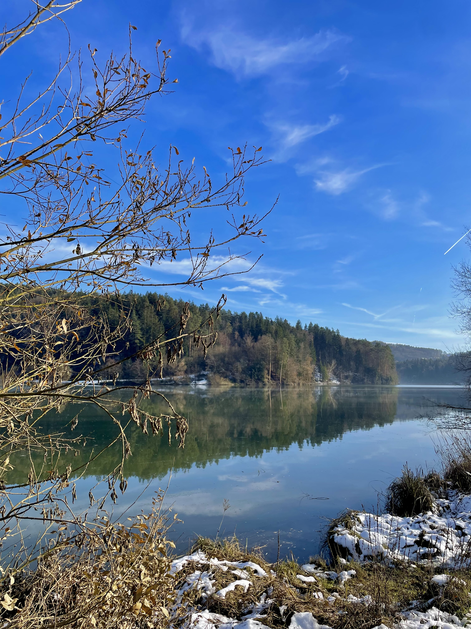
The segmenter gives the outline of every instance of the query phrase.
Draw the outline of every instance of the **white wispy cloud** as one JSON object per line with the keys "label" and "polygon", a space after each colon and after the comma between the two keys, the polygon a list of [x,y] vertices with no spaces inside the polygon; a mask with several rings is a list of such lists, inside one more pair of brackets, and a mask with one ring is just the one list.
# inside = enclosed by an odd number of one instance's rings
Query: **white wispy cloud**
{"label": "white wispy cloud", "polygon": [[437,228],[448,233],[455,230],[442,222],[430,218],[426,210],[432,199],[430,195],[424,191],[420,191],[414,196],[407,198],[402,197],[396,192],[390,189],[378,189],[371,191],[370,200],[365,204],[370,211],[384,220],[389,221],[400,219],[410,222],[421,227]]}
{"label": "white wispy cloud", "polygon": [[263,289],[268,290],[281,296],[284,298],[287,297],[281,293],[280,290],[283,286],[283,282],[279,279],[262,278],[246,277],[243,281],[251,287],[254,287]]}
{"label": "white wispy cloud", "polygon": [[350,264],[355,260],[357,256],[352,254],[345,256],[345,257],[335,261],[334,265],[333,266],[333,272],[337,274],[342,273],[343,273]]}
{"label": "white wispy cloud", "polygon": [[341,67],[337,72],[340,76],[341,77],[339,83],[345,81],[348,75],[349,75],[349,71],[345,65]]}
{"label": "white wispy cloud", "polygon": [[414,208],[418,211],[419,211],[426,205],[430,202],[431,198],[431,196],[427,193],[422,191],[415,200],[414,203]]}
{"label": "white wispy cloud", "polygon": [[349,279],[332,282],[325,284],[316,284],[312,288],[321,290],[328,289],[336,291],[355,290],[365,291],[366,290],[365,286],[356,280]]}
{"label": "white wispy cloud", "polygon": [[323,309],[310,307],[304,304],[293,304],[294,310],[294,314],[295,312],[298,316],[305,317],[312,317],[322,313]]}
{"label": "white wispy cloud", "polygon": [[244,278],[244,282],[253,288],[254,287],[258,289],[266,290],[270,291],[279,297],[284,301],[287,298],[285,294],[280,291],[283,287],[283,281],[279,279],[272,279],[264,277],[248,277]]}
{"label": "white wispy cloud", "polygon": [[297,250],[309,249],[316,250],[322,250],[327,248],[328,242],[332,236],[332,234],[318,233],[312,233],[296,237],[295,239],[290,240],[289,249],[295,248]]}
{"label": "white wispy cloud", "polygon": [[432,198],[427,192],[422,191],[412,204],[412,210],[421,227],[434,227],[446,232],[451,232],[455,229],[446,225],[441,221],[435,220],[429,217],[424,208],[429,204]]}
{"label": "white wispy cloud", "polygon": [[386,220],[391,220],[396,218],[399,214],[400,208],[399,204],[393,196],[391,190],[387,190],[379,200],[379,207],[380,215]]}
{"label": "white wispy cloud", "polygon": [[301,303],[288,302],[278,298],[273,297],[273,295],[265,295],[260,299],[258,301],[258,305],[261,307],[277,308],[277,314],[291,319],[298,318],[305,318],[314,317],[323,312],[321,309],[317,308]]}
{"label": "white wispy cloud", "polygon": [[221,291],[230,292],[249,292],[260,293],[261,291],[255,288],[249,286],[243,285],[241,286],[236,286],[232,288],[227,287],[223,287],[222,286]]}
{"label": "white wispy cloud", "polygon": [[354,255],[350,255],[336,261],[336,264],[343,265],[345,266],[350,264],[354,261],[355,257]]}
{"label": "white wispy cloud", "polygon": [[331,115],[326,123],[312,124],[293,124],[281,123],[267,124],[274,134],[276,143],[284,150],[291,148],[313,137],[321,134],[331,129],[342,122],[342,117],[337,115]]}
{"label": "white wispy cloud", "polygon": [[328,194],[335,195],[339,195],[347,191],[365,174],[380,167],[384,166],[384,164],[380,164],[358,171],[353,171],[349,168],[339,171],[320,171],[314,181],[317,189]]}
{"label": "white wispy cloud", "polygon": [[350,73],[346,66],[344,65],[339,68],[339,69],[336,74],[340,76],[340,79],[332,85],[331,84],[330,89],[337,87],[343,84]]}
{"label": "white wispy cloud", "polygon": [[[205,268],[205,272],[210,272],[211,269],[216,269],[222,265],[221,273],[230,273],[247,271],[253,266],[251,262],[243,258],[237,258],[231,259],[224,256],[216,255],[208,257]],[[155,263],[153,267],[148,267],[154,271],[177,275],[189,276],[192,272],[194,268],[194,261],[189,258],[184,258],[175,260],[166,260]]]}
{"label": "white wispy cloud", "polygon": [[[463,340],[463,337],[452,330],[445,328],[432,328],[417,324],[417,327],[405,326],[391,326],[372,323],[357,323],[355,325],[364,327],[380,329],[384,329],[392,331],[403,332],[422,335],[427,335],[443,339],[445,338],[457,341]],[[346,325],[351,322],[338,322],[341,323],[345,323]]]}
{"label": "white wispy cloud", "polygon": [[264,306],[271,306],[284,307],[285,303],[282,299],[276,298],[275,299],[272,295],[266,294],[258,300],[258,305],[263,307]]}
{"label": "white wispy cloud", "polygon": [[346,303],[342,303],[342,306],[355,310],[363,312],[371,316],[376,320],[381,318],[385,316],[387,314],[401,307],[402,306],[395,306],[382,313],[375,313],[365,308],[361,307],[352,306],[351,304]]}
{"label": "white wispy cloud", "polygon": [[301,65],[316,60],[328,49],[335,45],[349,41],[348,37],[333,30],[322,30],[310,37],[304,37],[288,40],[282,40],[278,38],[264,38],[246,34],[234,25],[217,26],[210,24],[198,28],[185,16],[182,20],[181,37],[184,42],[199,51],[205,48],[209,49],[211,62],[217,67],[233,73],[239,77],[253,77],[271,73],[284,65]]}
{"label": "white wispy cloud", "polygon": [[[287,297],[281,291],[284,285],[283,281],[278,278],[274,279],[269,277],[243,275],[240,277],[235,277],[234,280],[241,283],[229,287],[225,286],[221,290],[225,292],[237,292],[254,293],[259,294],[265,291],[269,291],[277,296],[279,302],[283,304]],[[264,299],[271,299],[270,295],[265,295],[258,299],[258,303],[266,303]]]}
{"label": "white wispy cloud", "polygon": [[443,231],[450,232],[454,231],[455,230],[451,227],[444,225],[442,222],[430,219],[427,219],[421,223],[422,228],[423,227],[432,227],[438,228]]}
{"label": "white wispy cloud", "polygon": [[339,168],[339,161],[329,156],[322,156],[304,163],[296,164],[295,169],[298,175],[314,175],[314,182],[317,190],[333,195],[339,195],[351,189],[362,176],[374,170],[390,165],[390,163],[381,163],[359,170],[354,170],[350,167],[344,168]]}

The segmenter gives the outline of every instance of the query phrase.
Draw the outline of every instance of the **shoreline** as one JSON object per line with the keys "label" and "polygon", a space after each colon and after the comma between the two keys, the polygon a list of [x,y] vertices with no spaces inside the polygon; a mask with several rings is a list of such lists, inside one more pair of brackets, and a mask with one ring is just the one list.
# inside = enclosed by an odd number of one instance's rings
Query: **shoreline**
{"label": "shoreline", "polygon": [[[308,564],[299,565],[293,558],[270,564],[265,561],[260,551],[250,552],[241,548],[237,539],[221,540],[199,539],[191,554],[172,561],[172,573],[176,579],[177,601],[187,606],[186,624],[177,623],[170,626],[197,629],[275,629],[279,627],[294,629],[408,629],[454,628],[471,626],[471,496],[451,490],[448,498],[437,499],[433,511],[402,518],[386,514],[348,513],[350,522],[333,523],[328,534],[335,542],[337,550],[328,564],[322,557],[313,557]],[[435,558],[430,557],[431,547],[436,549]],[[455,544],[449,543],[453,531]]]}
{"label": "shoreline", "polygon": [[348,510],[331,521],[323,548],[324,556],[311,557],[308,563],[299,565],[294,557],[270,564],[265,561],[260,549],[250,552],[241,548],[237,539],[215,540],[200,538],[190,554],[173,560],[171,571],[175,577],[176,601],[187,606],[186,624],[177,623],[170,626],[191,629],[317,629],[454,629],[471,626],[471,482],[466,473],[467,458],[455,459],[453,468],[448,461],[443,476],[433,472],[426,475],[411,472],[406,465],[402,476],[390,485],[385,506],[379,514]]}
{"label": "shoreline", "polygon": [[468,389],[467,385],[447,384],[365,384],[358,384],[334,382],[317,382],[309,384],[296,384],[270,385],[266,384],[262,385],[252,385],[229,383],[231,384],[212,384],[209,382],[202,383],[196,382],[181,382],[169,379],[165,382],[159,379],[151,379],[151,384],[158,384],[164,387],[185,387],[221,389],[231,389],[229,388],[242,389],[277,390],[286,388],[289,389],[296,389],[324,387],[339,388],[339,387],[372,388],[422,388],[429,389],[433,388],[442,389]]}

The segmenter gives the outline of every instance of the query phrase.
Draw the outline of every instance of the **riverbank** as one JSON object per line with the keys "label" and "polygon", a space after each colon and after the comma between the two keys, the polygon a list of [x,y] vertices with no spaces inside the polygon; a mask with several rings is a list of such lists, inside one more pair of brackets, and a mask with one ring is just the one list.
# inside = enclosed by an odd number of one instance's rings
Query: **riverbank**
{"label": "riverbank", "polygon": [[172,562],[171,571],[175,578],[177,609],[186,606],[186,617],[171,626],[195,629],[276,629],[281,626],[296,629],[449,629],[471,626],[471,459],[451,456],[442,476],[434,472],[424,475],[405,467],[402,476],[390,485],[385,506],[389,512],[375,514],[349,510],[331,522],[324,546],[324,557],[312,557],[308,563],[299,564],[293,559],[272,564],[265,562],[262,552],[250,553],[240,548],[236,539],[221,541],[199,540],[192,553]]}
{"label": "riverbank", "polygon": [[292,629],[411,629],[454,628],[471,626],[471,573],[469,569],[471,558],[471,497],[451,491],[450,500],[442,499],[432,511],[407,518],[352,512],[332,524],[328,540],[335,545],[336,551],[329,565],[320,556],[301,566],[294,559],[271,564],[263,560],[262,552],[251,553],[241,549],[237,540],[213,541],[201,538],[192,553],[173,561],[171,570],[176,580],[176,609],[186,608],[186,616],[171,626],[198,629],[259,629],[285,627]]}
{"label": "riverbank", "polygon": [[471,584],[469,572],[465,567],[444,572],[442,566],[400,562],[359,562],[340,560],[328,566],[321,558],[300,566],[294,561],[286,561],[276,564],[267,564],[260,555],[248,553],[240,549],[236,541],[216,542],[200,539],[198,551],[172,562],[172,572],[176,578],[177,608],[186,608],[185,620],[181,619],[171,626],[198,629],[260,629],[284,627],[291,629],[420,629],[442,628],[451,629],[471,625],[469,589]]}

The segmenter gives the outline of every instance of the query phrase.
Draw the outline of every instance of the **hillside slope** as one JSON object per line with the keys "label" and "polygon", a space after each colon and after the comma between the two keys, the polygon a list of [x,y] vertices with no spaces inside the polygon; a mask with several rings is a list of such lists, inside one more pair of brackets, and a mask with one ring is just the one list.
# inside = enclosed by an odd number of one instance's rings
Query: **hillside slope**
{"label": "hillside slope", "polygon": [[404,344],[393,343],[386,344],[390,347],[394,357],[395,362],[398,363],[405,361],[421,359],[441,359],[447,356],[447,354],[441,350],[429,348],[417,347]]}
{"label": "hillside slope", "polygon": [[[206,354],[199,349],[192,336],[183,340],[181,359],[169,363],[163,359],[163,377],[181,377],[206,371],[210,380],[224,379],[236,384],[292,384],[299,385],[334,379],[343,383],[366,384],[396,384],[397,377],[393,355],[388,345],[344,337],[338,331],[310,323],[303,327],[300,321],[294,326],[282,318],[270,319],[259,313],[235,313],[223,309],[214,325],[218,333],[218,341]],[[103,304],[90,297],[88,306],[96,316],[107,317],[111,324],[119,319],[119,308],[129,308],[132,312],[132,331],[115,346],[118,357],[130,356],[168,329],[173,337],[186,302],[153,293],[142,295],[131,294],[122,296],[119,305],[111,300]],[[160,373],[159,358],[144,362],[136,359],[120,365],[118,375],[110,364],[108,377],[137,378]],[[197,305],[188,303],[189,317],[188,330],[194,329],[211,313],[208,304]]]}

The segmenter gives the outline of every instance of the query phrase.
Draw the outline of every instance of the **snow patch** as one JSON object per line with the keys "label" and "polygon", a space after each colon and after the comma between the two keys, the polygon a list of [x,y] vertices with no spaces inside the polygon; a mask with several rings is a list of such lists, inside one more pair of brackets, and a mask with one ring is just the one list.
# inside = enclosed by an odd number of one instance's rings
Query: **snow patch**
{"label": "snow patch", "polygon": [[248,588],[252,585],[251,581],[245,579],[241,579],[233,582],[224,588],[220,590],[215,595],[220,598],[225,598],[227,593],[234,591],[237,586],[240,586],[244,588],[244,592],[247,592]]}
{"label": "snow patch", "polygon": [[461,628],[464,626],[456,616],[443,612],[433,607],[426,612],[414,612],[414,611],[403,613],[404,619],[399,622],[396,626],[396,629],[456,629]]}
{"label": "snow patch", "polygon": [[303,582],[310,583],[316,582],[316,578],[312,576],[306,576],[308,577],[301,575],[296,575],[299,580]]}
{"label": "snow patch", "polygon": [[219,614],[213,613],[207,611],[203,611],[192,615],[190,625],[191,629],[270,629],[261,623],[255,620],[235,621]]}
{"label": "snow patch", "polygon": [[175,574],[182,570],[186,564],[190,562],[203,563],[208,563],[206,556],[202,551],[197,551],[191,555],[187,555],[181,558],[172,561],[170,572],[171,574]]}
{"label": "snow patch", "polygon": [[[332,530],[333,541],[339,546],[346,550],[350,557],[358,561],[366,561],[374,557],[406,560],[419,563],[425,561],[452,567],[459,562],[461,565],[465,553],[463,552],[471,541],[471,496],[464,496],[450,491],[449,499],[436,500],[436,512],[429,512],[411,517],[401,517],[388,514],[378,515],[363,513],[357,513],[350,530],[340,524]],[[316,569],[309,571],[316,574]],[[469,558],[467,563],[471,565]]]}
{"label": "snow patch", "polygon": [[324,625],[320,625],[310,612],[300,612],[293,615],[290,622],[289,629],[331,629],[331,627]]}

